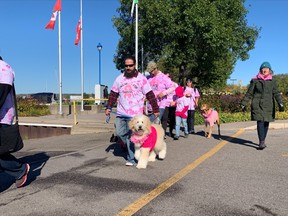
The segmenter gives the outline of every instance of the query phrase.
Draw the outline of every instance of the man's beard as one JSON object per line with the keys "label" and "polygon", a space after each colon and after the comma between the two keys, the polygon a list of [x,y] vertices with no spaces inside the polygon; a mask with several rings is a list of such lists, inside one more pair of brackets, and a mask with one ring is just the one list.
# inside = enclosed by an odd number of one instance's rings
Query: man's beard
{"label": "man's beard", "polygon": [[136,70],[134,70],[130,72],[125,71],[124,74],[125,77],[127,78],[131,78],[135,76],[136,72]]}

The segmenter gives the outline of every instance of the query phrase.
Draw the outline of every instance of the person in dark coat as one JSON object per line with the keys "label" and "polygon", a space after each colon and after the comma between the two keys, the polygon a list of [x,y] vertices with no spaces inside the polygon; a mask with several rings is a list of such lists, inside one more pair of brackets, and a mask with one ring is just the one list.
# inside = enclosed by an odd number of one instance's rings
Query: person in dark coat
{"label": "person in dark coat", "polygon": [[265,139],[269,128],[269,123],[275,120],[275,99],[278,104],[279,109],[280,113],[284,111],[284,106],[282,100],[281,95],[278,89],[276,81],[272,76],[273,72],[271,66],[269,62],[263,62],[260,67],[259,73],[251,80],[250,85],[241,103],[242,109],[244,110],[250,100],[252,99],[251,108],[251,121],[257,121],[257,130],[259,141],[259,145],[258,149],[262,150],[266,147],[265,143]]}

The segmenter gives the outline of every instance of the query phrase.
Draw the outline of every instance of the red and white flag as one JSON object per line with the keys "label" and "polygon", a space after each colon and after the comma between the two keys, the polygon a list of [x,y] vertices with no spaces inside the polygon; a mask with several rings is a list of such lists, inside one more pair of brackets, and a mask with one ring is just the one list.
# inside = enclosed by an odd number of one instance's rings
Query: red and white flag
{"label": "red and white flag", "polygon": [[75,45],[78,45],[79,41],[81,37],[81,21],[79,20],[77,25],[76,28],[76,34]]}
{"label": "red and white flag", "polygon": [[45,27],[46,29],[50,29],[54,30],[54,28],[58,12],[59,10],[60,12],[62,8],[61,5],[61,0],[56,0],[56,2],[53,9],[53,13],[49,22]]}
{"label": "red and white flag", "polygon": [[52,16],[49,22],[45,27],[45,29],[50,29],[54,30],[55,23],[56,21],[58,11],[54,11],[56,12],[53,12]]}
{"label": "red and white flag", "polygon": [[54,12],[57,11],[61,11],[62,7],[61,6],[61,0],[57,0],[54,6],[53,10]]}

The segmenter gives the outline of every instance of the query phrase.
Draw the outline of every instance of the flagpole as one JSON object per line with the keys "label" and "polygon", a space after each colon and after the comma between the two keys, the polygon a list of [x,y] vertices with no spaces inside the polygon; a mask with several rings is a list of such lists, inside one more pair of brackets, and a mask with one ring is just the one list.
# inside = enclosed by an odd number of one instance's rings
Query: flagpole
{"label": "flagpole", "polygon": [[59,69],[59,114],[61,115],[63,114],[62,109],[62,59],[61,42],[61,11],[58,11],[59,18],[58,19],[58,53]]}
{"label": "flagpole", "polygon": [[83,26],[82,17],[82,0],[80,0],[80,56],[81,72],[81,99],[82,97],[81,106],[81,111],[84,111],[84,99],[83,101],[84,97],[84,74],[83,57],[83,37],[82,24]]}
{"label": "flagpole", "polygon": [[135,30],[135,55],[136,65],[136,69],[138,69],[138,0],[135,0],[136,14]]}

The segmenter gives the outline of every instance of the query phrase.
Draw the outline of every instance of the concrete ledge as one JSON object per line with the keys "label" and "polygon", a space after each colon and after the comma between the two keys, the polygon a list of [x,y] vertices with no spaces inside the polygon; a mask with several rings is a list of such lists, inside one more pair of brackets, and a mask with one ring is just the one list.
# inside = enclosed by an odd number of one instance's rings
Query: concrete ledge
{"label": "concrete ledge", "polygon": [[[270,123],[269,125],[269,129],[283,129],[288,128],[288,123]],[[249,127],[243,128],[246,130],[255,130],[257,129],[257,125],[254,125]]]}
{"label": "concrete ledge", "polygon": [[20,133],[23,139],[31,139],[48,137],[64,135],[70,135],[71,133],[72,126],[70,125],[61,125],[53,124],[25,123],[19,123],[19,125]]}

